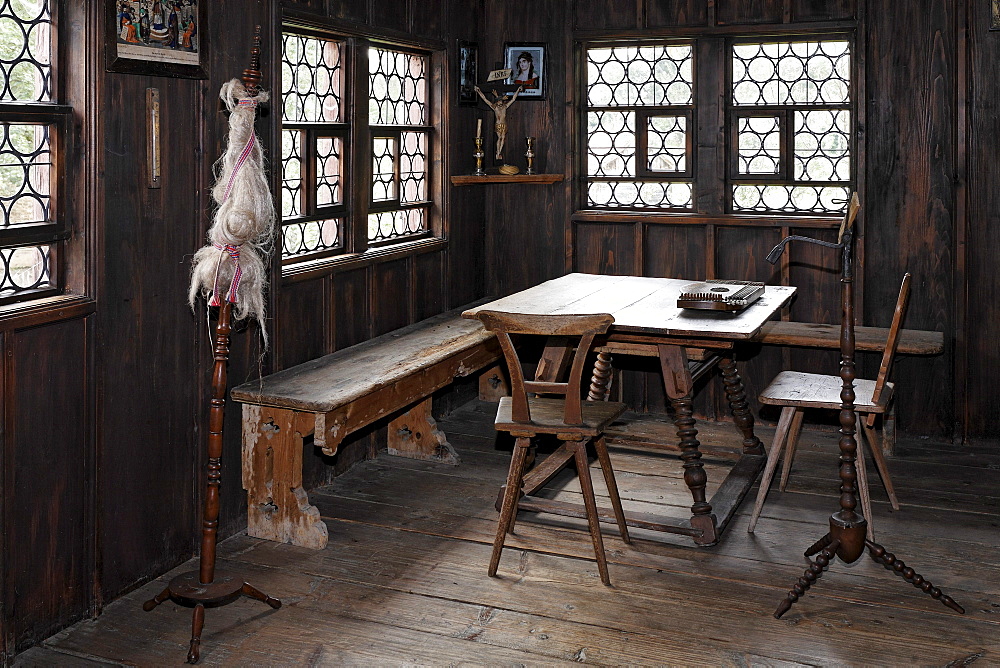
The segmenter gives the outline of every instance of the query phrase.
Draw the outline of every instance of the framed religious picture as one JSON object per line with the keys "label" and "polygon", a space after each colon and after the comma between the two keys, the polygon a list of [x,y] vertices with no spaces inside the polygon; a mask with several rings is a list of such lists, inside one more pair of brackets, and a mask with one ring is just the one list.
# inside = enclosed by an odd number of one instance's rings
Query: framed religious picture
{"label": "framed religious picture", "polygon": [[475,91],[478,75],[478,43],[461,40],[458,40],[457,47],[458,56],[457,60],[458,68],[456,79],[458,83],[457,88],[457,101],[460,106],[475,106],[478,99]]}
{"label": "framed religious picture", "polygon": [[991,17],[990,30],[1000,30],[1000,0],[991,0]]}
{"label": "framed religious picture", "polygon": [[107,71],[149,75],[207,79],[204,34],[205,0],[105,0],[105,20],[107,64]]}
{"label": "framed religious picture", "polygon": [[504,67],[512,69],[512,73],[507,83],[516,86],[520,86],[524,89],[519,95],[519,99],[545,99],[546,89],[546,76],[545,45],[541,43],[510,42],[505,44],[504,51]]}

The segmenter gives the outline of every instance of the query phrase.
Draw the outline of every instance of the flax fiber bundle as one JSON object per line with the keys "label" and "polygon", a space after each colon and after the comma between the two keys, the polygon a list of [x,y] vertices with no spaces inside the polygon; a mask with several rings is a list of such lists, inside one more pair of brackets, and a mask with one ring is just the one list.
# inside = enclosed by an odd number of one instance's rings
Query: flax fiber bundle
{"label": "flax fiber bundle", "polygon": [[230,113],[226,152],[216,164],[217,178],[212,194],[217,206],[208,235],[209,244],[198,250],[194,257],[188,298],[192,309],[199,294],[207,298],[210,306],[221,305],[223,299],[233,303],[236,320],[254,316],[260,325],[265,347],[268,339],[265,327],[265,302],[266,270],[272,247],[275,211],[263,164],[263,152],[253,130],[257,104],[266,101],[269,97],[262,91],[251,97],[240,80],[234,79],[222,86],[220,94]]}

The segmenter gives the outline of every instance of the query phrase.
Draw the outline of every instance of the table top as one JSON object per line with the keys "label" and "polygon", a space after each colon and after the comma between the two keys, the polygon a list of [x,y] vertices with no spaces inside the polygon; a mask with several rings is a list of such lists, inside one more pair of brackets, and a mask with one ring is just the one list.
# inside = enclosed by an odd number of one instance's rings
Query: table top
{"label": "table top", "polygon": [[611,332],[740,340],[751,339],[761,328],[795,293],[796,287],[766,285],[764,293],[755,303],[738,313],[708,310],[683,309],[676,306],[677,298],[685,287],[698,281],[680,279],[571,273],[545,282],[528,289],[465,311],[463,317],[472,318],[481,310],[492,310],[524,314],[579,314],[610,313],[616,319]]}

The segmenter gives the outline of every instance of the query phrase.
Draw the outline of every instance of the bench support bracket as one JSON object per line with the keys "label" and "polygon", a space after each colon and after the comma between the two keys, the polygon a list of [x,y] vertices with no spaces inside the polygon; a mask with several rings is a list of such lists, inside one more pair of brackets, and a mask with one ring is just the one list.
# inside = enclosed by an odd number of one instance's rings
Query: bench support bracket
{"label": "bench support bracket", "polygon": [[415,459],[435,461],[455,465],[460,463],[459,457],[447,439],[445,433],[439,430],[431,412],[432,398],[428,397],[398,417],[390,421],[388,428],[388,454]]}
{"label": "bench support bracket", "polygon": [[303,439],[314,431],[314,414],[248,404],[243,405],[243,485],[248,497],[248,532],[250,536],[317,549],[325,548],[328,541],[328,530],[317,508],[310,503],[302,484]]}

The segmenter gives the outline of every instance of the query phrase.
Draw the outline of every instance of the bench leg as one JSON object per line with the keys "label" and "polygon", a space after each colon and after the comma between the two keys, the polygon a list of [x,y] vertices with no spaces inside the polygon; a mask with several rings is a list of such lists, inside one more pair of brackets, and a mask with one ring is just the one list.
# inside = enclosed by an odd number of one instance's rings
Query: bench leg
{"label": "bench leg", "polygon": [[443,432],[439,430],[431,414],[432,399],[428,397],[397,418],[391,421],[388,428],[388,454],[417,459],[435,461],[455,465],[460,463],[459,457]]}
{"label": "bench leg", "polygon": [[500,365],[495,365],[482,373],[479,378],[479,400],[494,403],[498,403],[502,397],[510,396],[509,384],[506,378],[506,372],[504,367]]}
{"label": "bench leg", "polygon": [[310,504],[302,483],[303,437],[313,432],[314,414],[243,404],[243,486],[248,496],[248,532],[250,536],[317,549],[325,548],[328,541],[328,530],[317,508]]}

